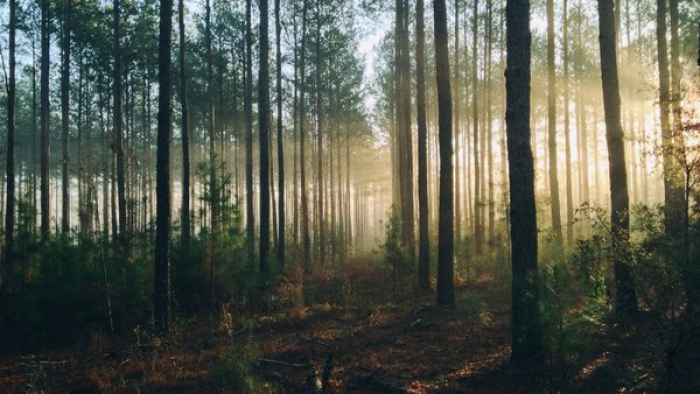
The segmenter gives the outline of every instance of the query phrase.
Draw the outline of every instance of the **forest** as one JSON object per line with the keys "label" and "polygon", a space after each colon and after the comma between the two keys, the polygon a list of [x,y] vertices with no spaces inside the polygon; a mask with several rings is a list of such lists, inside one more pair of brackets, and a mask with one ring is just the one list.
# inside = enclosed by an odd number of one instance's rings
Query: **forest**
{"label": "forest", "polygon": [[700,393],[700,100],[700,2],[693,0],[40,0],[0,0],[0,234],[0,393]]}

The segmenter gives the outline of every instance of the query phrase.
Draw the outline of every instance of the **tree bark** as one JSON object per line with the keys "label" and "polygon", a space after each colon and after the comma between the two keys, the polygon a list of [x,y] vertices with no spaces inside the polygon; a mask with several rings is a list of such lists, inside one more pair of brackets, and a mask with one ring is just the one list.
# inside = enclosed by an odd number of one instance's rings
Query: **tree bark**
{"label": "tree bark", "polygon": [[120,0],[114,0],[113,11],[114,47],[113,93],[113,125],[115,137],[116,165],[117,179],[118,211],[118,229],[119,233],[118,238],[123,245],[127,242],[126,206],[124,150],[122,145],[123,135],[122,94],[122,70],[121,47],[121,20]]}
{"label": "tree bark", "polygon": [[674,132],[670,117],[672,95],[670,83],[668,53],[666,20],[667,16],[667,0],[657,0],[657,28],[656,32],[658,56],[657,57],[659,77],[659,118],[661,129],[663,164],[664,175],[663,179],[664,189],[664,210],[666,231],[672,239],[679,239],[682,234],[682,212],[681,207],[683,203],[682,191],[678,177],[680,175],[672,153],[674,146]]}
{"label": "tree bark", "polygon": [[544,357],[541,320],[539,306],[537,231],[534,183],[534,174],[530,127],[531,63],[530,0],[507,0],[506,9],[507,48],[506,89],[506,119],[508,156],[509,162],[512,268],[512,346],[511,361],[541,363]]}
{"label": "tree bark", "polygon": [[61,83],[62,152],[62,233],[67,235],[70,231],[70,192],[69,155],[69,137],[70,115],[70,71],[71,49],[71,33],[70,29],[71,17],[71,1],[69,0],[63,5],[62,44],[62,60]]}
{"label": "tree bark", "polygon": [[282,65],[281,56],[281,34],[280,11],[280,0],[275,0],[274,10],[275,14],[276,50],[276,84],[277,106],[277,143],[278,165],[278,237],[277,262],[283,273],[285,262],[285,203],[285,176],[284,153],[283,125],[282,112],[282,78],[281,69]]}
{"label": "tree bark", "polygon": [[450,81],[446,8],[444,0],[433,0],[434,16],[434,26],[436,62],[436,78],[438,98],[440,161],[440,174],[438,259],[437,298],[437,306],[455,307],[454,277],[454,222],[453,167],[452,160],[453,156],[452,141],[452,103]]}
{"label": "tree bark", "polygon": [[609,172],[610,180],[612,249],[614,254],[613,259],[617,291],[616,296],[616,308],[621,312],[627,312],[636,311],[637,307],[636,295],[632,280],[629,264],[629,204],[623,135],[620,117],[620,100],[616,53],[614,9],[614,0],[598,0],[599,24],[599,33],[602,81],[607,143],[609,156]]}
{"label": "tree bark", "polygon": [[558,174],[557,146],[556,141],[556,87],[555,76],[556,78],[555,62],[554,12],[553,0],[546,0],[547,16],[547,80],[548,90],[547,99],[548,127],[549,171],[551,205],[552,227],[555,246],[560,247],[562,243],[561,219]]}
{"label": "tree bark", "polygon": [[7,85],[7,153],[6,176],[7,180],[6,193],[5,228],[6,239],[5,274],[11,273],[13,263],[14,243],[15,211],[15,172],[14,167],[15,157],[15,112],[16,58],[15,54],[16,44],[16,35],[17,17],[16,12],[17,4],[17,0],[10,0],[9,3],[9,73]]}
{"label": "tree bark", "polygon": [[159,100],[157,150],[157,178],[156,227],[154,289],[154,327],[157,334],[167,336],[169,332],[170,294],[170,272],[169,249],[171,200],[170,185],[170,142],[172,138],[171,77],[170,65],[171,61],[171,44],[173,0],[160,0],[159,62]]}
{"label": "tree bark", "polygon": [[247,259],[249,264],[253,263],[255,258],[254,213],[253,164],[253,149],[252,145],[253,135],[252,104],[252,39],[251,4],[252,0],[246,0],[246,19],[245,26],[246,56],[245,79],[244,111],[245,125],[245,140],[246,194],[246,211]]}
{"label": "tree bark", "polygon": [[183,253],[187,254],[189,248],[191,232],[190,217],[190,161],[189,138],[189,108],[187,86],[187,74],[185,58],[186,43],[185,36],[184,11],[184,0],[178,0],[178,13],[179,35],[180,46],[178,58],[180,70],[181,94],[181,127],[182,149],[182,198],[181,207],[182,239]]}
{"label": "tree bark", "polygon": [[418,139],[418,188],[419,222],[419,250],[417,276],[418,287],[425,292],[430,289],[430,255],[428,197],[427,174],[427,130],[425,84],[425,45],[424,0],[416,0],[416,45],[417,117]]}
{"label": "tree bark", "polygon": [[41,233],[43,241],[47,241],[49,236],[50,226],[50,215],[49,198],[50,188],[49,184],[50,180],[49,167],[49,70],[50,60],[50,0],[42,0],[41,23],[41,95],[40,99],[41,125],[41,151],[40,155],[41,189]]}
{"label": "tree bark", "polygon": [[259,128],[260,170],[260,235],[259,256],[260,284],[261,289],[267,288],[269,279],[268,265],[270,242],[270,178],[269,137],[270,100],[269,95],[269,72],[268,55],[269,49],[268,26],[268,0],[259,0],[260,22],[259,63],[258,96],[258,124]]}

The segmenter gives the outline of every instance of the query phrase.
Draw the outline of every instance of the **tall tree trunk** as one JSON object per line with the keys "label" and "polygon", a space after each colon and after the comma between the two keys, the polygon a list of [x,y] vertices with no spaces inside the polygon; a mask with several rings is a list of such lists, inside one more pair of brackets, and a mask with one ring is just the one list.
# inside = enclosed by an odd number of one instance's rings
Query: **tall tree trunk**
{"label": "tall tree trunk", "polygon": [[537,233],[533,162],[530,129],[531,65],[530,0],[507,0],[506,9],[507,48],[506,89],[506,120],[509,167],[510,192],[512,276],[512,347],[511,360],[518,362],[542,362],[544,357],[541,321],[539,309],[539,295]]}
{"label": "tall tree trunk", "polygon": [[157,156],[157,199],[155,256],[154,291],[154,329],[160,335],[167,336],[169,332],[170,292],[170,272],[169,249],[171,200],[170,185],[170,142],[172,138],[171,77],[170,65],[171,61],[171,44],[173,0],[160,0],[159,65],[159,98]]}
{"label": "tall tree trunk", "polygon": [[454,222],[453,167],[452,160],[453,156],[452,141],[452,103],[450,81],[446,8],[444,0],[433,0],[434,16],[434,26],[436,62],[436,79],[438,94],[440,165],[439,226],[437,288],[437,304],[449,307],[455,307],[454,276]]}
{"label": "tall tree trunk", "polygon": [[16,33],[17,17],[16,12],[17,4],[17,0],[9,0],[9,73],[7,87],[7,161],[6,170],[7,186],[6,191],[7,195],[6,200],[5,221],[6,251],[4,273],[8,274],[12,272],[13,267],[15,212],[15,171],[14,167],[15,145],[15,112],[16,58],[15,54],[16,44]]}
{"label": "tall tree trunk", "polygon": [[555,79],[556,75],[555,66],[554,8],[553,4],[553,0],[546,0],[547,16],[547,81],[548,89],[547,100],[548,126],[549,172],[551,203],[552,227],[555,246],[561,247],[562,243],[561,218],[559,191],[557,150],[556,137],[556,84]]}
{"label": "tall tree trunk", "polygon": [[50,229],[50,218],[49,195],[50,191],[49,180],[49,115],[49,76],[50,54],[50,0],[42,0],[41,21],[41,96],[40,100],[41,112],[41,151],[40,155],[41,177],[41,233],[43,241],[47,241]]}
{"label": "tall tree trunk", "polygon": [[567,233],[566,244],[567,248],[571,248],[573,244],[573,229],[574,221],[573,202],[572,179],[571,140],[570,131],[570,109],[569,105],[570,101],[569,61],[569,41],[568,30],[569,26],[568,19],[568,0],[563,0],[563,23],[562,30],[563,34],[562,45],[563,66],[564,116],[565,150],[566,152],[566,209],[567,217],[566,221]]}
{"label": "tall tree trunk", "polygon": [[68,234],[70,230],[70,197],[69,150],[70,101],[70,71],[71,49],[71,33],[70,29],[71,17],[71,1],[69,0],[63,5],[62,46],[61,98],[62,126],[62,234]]}
{"label": "tall tree trunk", "polygon": [[423,0],[417,0],[416,5],[416,54],[417,108],[418,146],[418,188],[419,222],[419,254],[418,259],[417,282],[420,289],[426,291],[430,289],[430,266],[429,227],[427,172],[427,131],[425,85],[425,45],[424,4]]}
{"label": "tall tree trunk", "polygon": [[178,0],[178,7],[179,40],[180,44],[178,57],[180,71],[181,107],[181,127],[182,149],[182,200],[181,204],[182,242],[183,250],[186,255],[189,248],[191,231],[190,218],[190,163],[189,140],[189,111],[187,85],[187,74],[185,58],[186,43],[185,36],[184,11],[184,0]]}
{"label": "tall tree trunk", "polygon": [[[39,213],[39,208],[37,205],[37,196],[38,192],[37,183],[37,136],[38,132],[37,111],[38,106],[37,103],[37,59],[35,41],[35,37],[33,34],[32,39],[32,90],[32,147],[31,151],[32,159],[32,202],[31,206]],[[35,220],[31,225],[34,237],[37,237],[37,228]]]}
{"label": "tall tree trunk", "polygon": [[278,237],[277,262],[283,273],[285,262],[285,177],[284,154],[283,124],[282,113],[282,78],[281,69],[282,65],[281,56],[281,34],[280,11],[280,0],[275,0],[274,10],[275,14],[276,52],[276,84],[277,106],[277,134],[278,174]]}
{"label": "tall tree trunk", "polygon": [[620,117],[620,100],[615,41],[614,0],[598,0],[599,24],[599,34],[603,93],[607,143],[608,147],[611,206],[612,213],[611,218],[612,245],[616,287],[616,308],[620,311],[636,311],[637,307],[636,293],[633,284],[629,264],[630,259],[629,250],[629,204],[623,135]]}
{"label": "tall tree trunk", "polygon": [[485,59],[486,104],[486,130],[488,130],[487,139],[487,154],[488,176],[488,196],[487,200],[488,208],[488,257],[491,258],[495,241],[495,212],[494,189],[493,137],[494,134],[492,116],[492,39],[492,18],[493,0],[487,0],[487,9],[486,32],[485,44],[486,48]]}
{"label": "tall tree trunk", "polygon": [[460,46],[459,16],[460,12],[459,5],[461,1],[457,0],[454,3],[454,49],[454,79],[452,84],[454,92],[454,106],[453,110],[454,122],[454,150],[456,153],[455,157],[454,170],[454,208],[455,236],[457,245],[461,245],[462,237],[461,230],[463,221],[461,211],[461,198],[460,193],[462,178],[459,158],[461,135],[460,111],[461,103],[461,88],[459,75],[460,71],[459,56],[461,51]]}
{"label": "tall tree trunk", "polygon": [[123,144],[123,127],[122,104],[122,70],[121,47],[121,20],[120,0],[114,0],[113,13],[114,44],[113,99],[113,124],[115,139],[117,182],[118,206],[118,229],[119,233],[118,237],[121,243],[125,244],[127,240],[126,209],[125,178],[125,168]]}
{"label": "tall tree trunk", "polygon": [[245,127],[245,146],[246,156],[245,160],[246,174],[246,212],[247,258],[249,265],[254,262],[255,255],[254,216],[253,161],[253,151],[252,142],[253,136],[252,103],[252,43],[251,0],[246,0],[245,30],[246,52],[245,81],[244,109]]}
{"label": "tall tree trunk", "polygon": [[667,14],[667,0],[657,0],[657,28],[656,32],[658,56],[659,90],[659,102],[661,134],[663,155],[664,185],[664,198],[665,206],[664,210],[666,231],[673,239],[679,239],[682,233],[682,209],[683,193],[678,179],[679,173],[674,161],[672,150],[674,149],[673,127],[670,117],[672,94],[670,84],[667,37],[667,26],[666,22]]}
{"label": "tall tree trunk", "polygon": [[409,38],[409,12],[407,0],[396,0],[396,88],[395,92],[396,100],[396,110],[398,153],[399,202],[401,221],[401,230],[402,239],[408,250],[412,262],[414,257],[414,245],[413,168],[413,147],[411,133],[411,104]]}
{"label": "tall tree trunk", "polygon": [[268,284],[269,276],[268,259],[270,244],[270,180],[269,135],[270,102],[269,93],[269,72],[268,55],[269,49],[268,26],[268,0],[259,0],[260,22],[259,63],[258,96],[258,115],[260,162],[260,236],[259,256],[260,282],[261,289],[265,289]]}
{"label": "tall tree trunk", "polygon": [[323,135],[322,120],[323,116],[322,111],[322,87],[323,61],[321,55],[321,2],[317,1],[316,6],[316,28],[315,37],[316,41],[315,46],[316,86],[315,99],[316,111],[317,153],[317,173],[316,171],[317,183],[316,188],[318,196],[316,206],[318,214],[314,216],[318,219],[318,235],[320,264],[324,265],[326,252],[325,237],[326,229],[324,205],[324,190],[323,167]]}
{"label": "tall tree trunk", "polygon": [[211,11],[210,0],[206,0],[205,5],[206,52],[207,74],[208,115],[209,153],[209,175],[210,205],[210,224],[212,233],[218,231],[219,204],[221,204],[220,197],[220,191],[217,184],[216,159],[215,141],[216,137],[216,118],[214,97],[213,57],[212,52]]}
{"label": "tall tree trunk", "polygon": [[301,193],[300,192],[301,214],[302,258],[302,266],[305,273],[309,273],[311,262],[311,251],[309,229],[309,220],[308,197],[306,174],[306,110],[305,93],[306,73],[305,64],[306,56],[307,26],[307,17],[308,9],[306,0],[302,0],[302,26],[301,49],[300,72],[300,82],[299,87],[300,91],[299,106],[300,115],[299,132],[299,149]]}
{"label": "tall tree trunk", "polygon": [[480,197],[481,193],[481,178],[479,144],[479,127],[478,82],[477,66],[478,62],[478,0],[474,0],[473,16],[472,37],[472,99],[473,145],[472,147],[474,159],[474,195],[473,199],[474,211],[474,232],[475,252],[477,256],[483,254],[483,228],[480,205],[481,203]]}

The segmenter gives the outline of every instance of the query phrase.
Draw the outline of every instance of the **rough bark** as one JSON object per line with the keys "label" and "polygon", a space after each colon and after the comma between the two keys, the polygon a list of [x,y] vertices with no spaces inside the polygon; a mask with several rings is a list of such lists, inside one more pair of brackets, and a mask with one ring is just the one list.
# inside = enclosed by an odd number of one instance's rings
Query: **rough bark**
{"label": "rough bark", "polygon": [[613,0],[598,0],[599,24],[599,34],[603,95],[607,144],[608,148],[611,206],[611,223],[613,259],[616,285],[616,309],[621,312],[628,312],[637,310],[637,302],[629,265],[629,204],[623,135],[621,123],[620,100],[615,41],[616,34],[614,16],[614,5]]}
{"label": "rough bark", "polygon": [[184,0],[178,0],[178,7],[179,40],[180,44],[178,58],[180,70],[181,123],[182,153],[182,184],[183,184],[181,213],[182,233],[182,241],[183,249],[186,253],[189,247],[191,231],[190,218],[190,163],[189,140],[189,110],[187,86],[187,74],[185,58],[186,47],[184,17]]}
{"label": "rough bark", "polygon": [[538,270],[537,230],[534,184],[534,175],[530,125],[531,70],[531,37],[529,21],[530,13],[530,0],[508,0],[506,6],[507,52],[507,64],[505,72],[506,84],[506,124],[508,157],[509,163],[512,269],[512,347],[511,360],[518,362],[541,362],[543,358],[543,343],[540,313],[538,308],[539,298]]}
{"label": "rough bark", "polygon": [[452,105],[448,51],[448,38],[445,0],[433,0],[434,16],[434,27],[436,62],[436,77],[438,100],[440,171],[439,215],[437,293],[437,304],[449,307],[455,307],[454,277],[454,222],[453,167],[452,160],[453,156],[452,139]]}
{"label": "rough bark", "polygon": [[274,8],[275,16],[276,50],[276,84],[277,106],[277,144],[278,166],[278,218],[279,216],[278,233],[277,262],[281,269],[284,270],[285,260],[285,232],[286,228],[285,219],[285,176],[284,153],[283,125],[282,112],[282,78],[281,69],[282,65],[281,56],[281,33],[280,10],[280,0],[275,0]]}
{"label": "rough bark", "polygon": [[69,148],[70,105],[70,70],[71,48],[71,35],[70,28],[71,2],[69,0],[63,5],[62,46],[61,92],[62,145],[62,221],[61,230],[63,234],[68,234],[70,230],[70,199]]}
{"label": "rough bark", "polygon": [[50,52],[50,0],[42,0],[41,21],[41,66],[40,89],[41,143],[40,151],[41,195],[41,233],[43,242],[48,239],[50,228],[50,220],[49,195],[50,191],[49,182],[49,78]]}
{"label": "rough bark", "polygon": [[270,242],[270,183],[269,130],[270,105],[269,90],[269,72],[268,53],[269,49],[268,26],[268,0],[259,0],[260,19],[259,66],[258,91],[258,113],[260,166],[260,232],[259,259],[260,287],[263,289],[267,287],[269,278],[268,265]]}
{"label": "rough bark", "polygon": [[14,169],[15,137],[15,112],[16,58],[15,54],[16,44],[16,32],[17,18],[16,14],[17,0],[9,0],[9,46],[8,50],[9,64],[9,72],[7,84],[7,148],[6,177],[7,181],[6,192],[5,227],[6,243],[6,252],[5,269],[6,273],[11,271],[14,246],[15,206],[15,173]]}
{"label": "rough bark", "polygon": [[170,294],[170,272],[169,249],[171,200],[170,185],[170,142],[172,138],[171,77],[170,65],[171,61],[171,50],[172,16],[173,0],[160,0],[159,64],[159,101],[157,143],[156,227],[154,287],[154,329],[160,335],[167,336],[169,332]]}
{"label": "rough bark", "polygon": [[116,154],[117,187],[118,219],[118,237],[121,243],[125,244],[127,240],[126,207],[125,174],[125,168],[123,144],[123,126],[122,103],[122,69],[121,46],[121,20],[120,0],[114,0],[113,9],[114,53],[113,86],[113,127],[115,140],[114,147]]}
{"label": "rough bark", "polygon": [[419,249],[417,273],[417,282],[420,289],[426,291],[430,289],[429,248],[429,223],[428,200],[427,171],[427,130],[425,84],[425,37],[424,14],[424,0],[416,0],[416,47],[417,117],[418,139],[418,191],[419,225]]}
{"label": "rough bark", "polygon": [[552,227],[554,238],[554,244],[561,247],[562,241],[561,220],[559,190],[557,150],[556,137],[556,96],[557,96],[555,79],[556,75],[555,66],[554,8],[553,4],[553,0],[546,0],[547,18],[547,83],[548,87],[547,100],[548,125],[549,173],[550,187]]}

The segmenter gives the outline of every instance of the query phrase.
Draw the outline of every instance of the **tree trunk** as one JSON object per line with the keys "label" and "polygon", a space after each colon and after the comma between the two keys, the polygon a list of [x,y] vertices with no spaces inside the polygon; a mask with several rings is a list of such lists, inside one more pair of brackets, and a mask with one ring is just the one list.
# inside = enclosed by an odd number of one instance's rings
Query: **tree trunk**
{"label": "tree trunk", "polygon": [[118,229],[119,233],[118,237],[121,243],[125,244],[127,240],[126,209],[125,180],[125,172],[124,153],[122,144],[123,136],[122,93],[122,70],[121,47],[120,0],[114,0],[113,12],[114,38],[114,59],[113,82],[113,103],[114,107],[113,112],[113,124],[115,137],[116,165],[117,177],[118,211]]}
{"label": "tree trunk", "polygon": [[170,142],[172,138],[171,77],[170,65],[171,61],[171,44],[173,0],[160,0],[159,65],[159,101],[157,151],[157,182],[155,262],[154,289],[154,327],[157,334],[167,336],[169,332],[170,292],[170,273],[169,250],[171,199],[170,186]]}
{"label": "tree trunk", "polygon": [[50,229],[50,208],[49,197],[50,190],[49,181],[49,143],[50,139],[49,134],[49,78],[50,52],[50,0],[42,0],[41,23],[41,96],[40,100],[41,112],[41,151],[40,155],[41,177],[41,233],[43,241],[47,241]]}
{"label": "tree trunk", "polygon": [[190,163],[189,140],[189,110],[187,86],[187,74],[185,58],[185,49],[186,43],[185,36],[184,13],[184,0],[178,0],[178,13],[179,35],[180,46],[179,51],[179,59],[181,90],[181,127],[182,149],[182,200],[181,204],[182,242],[183,252],[186,256],[189,249],[191,231],[190,218]]}
{"label": "tree trunk", "polygon": [[472,148],[474,159],[474,194],[473,198],[474,212],[473,218],[474,220],[474,231],[475,252],[478,257],[483,253],[483,227],[481,214],[480,201],[481,190],[479,140],[479,122],[478,87],[477,89],[478,79],[477,67],[478,61],[478,0],[474,0],[473,16],[472,37],[472,102],[473,142]]}
{"label": "tree trunk", "polygon": [[454,166],[454,204],[455,242],[460,246],[462,239],[461,229],[462,227],[461,199],[460,192],[462,179],[459,157],[461,137],[460,108],[461,106],[461,88],[459,75],[460,73],[459,56],[461,51],[459,39],[460,35],[459,26],[459,17],[460,11],[459,7],[460,1],[456,0],[454,3],[454,49],[454,73],[453,90],[454,106],[453,110],[454,122],[454,151],[456,152]]}
{"label": "tree trunk", "polygon": [[7,182],[6,191],[7,195],[6,199],[5,222],[6,250],[4,274],[10,274],[13,268],[15,213],[15,171],[14,167],[15,145],[15,112],[16,58],[15,54],[16,44],[16,33],[17,17],[16,12],[17,4],[17,0],[9,0],[9,73],[7,87],[7,157],[6,174]]}
{"label": "tree trunk", "polygon": [[547,16],[547,81],[548,89],[547,100],[548,126],[549,172],[551,203],[552,227],[554,238],[554,243],[556,247],[561,247],[562,243],[561,218],[559,191],[557,150],[556,137],[556,84],[555,79],[556,75],[555,66],[554,8],[553,4],[553,0],[546,0]]}
{"label": "tree trunk", "polygon": [[436,67],[436,79],[438,94],[440,165],[439,225],[438,256],[437,305],[455,307],[454,276],[454,212],[453,189],[452,108],[448,51],[448,38],[445,0],[433,0],[434,16]]}
{"label": "tree trunk", "polygon": [[316,174],[317,182],[316,188],[318,196],[316,206],[318,214],[314,216],[318,219],[318,236],[320,264],[324,265],[326,250],[325,237],[326,227],[325,223],[324,200],[323,158],[323,147],[322,108],[322,90],[321,77],[323,73],[323,62],[321,56],[321,2],[317,2],[316,7],[316,41],[315,45],[316,87],[315,103],[316,107],[317,163],[317,170]]}
{"label": "tree trunk", "polygon": [[666,231],[672,239],[679,239],[682,235],[682,216],[683,192],[680,186],[678,169],[673,157],[674,141],[674,132],[670,117],[672,95],[670,83],[667,41],[667,27],[666,23],[667,13],[667,0],[657,0],[657,28],[656,32],[658,56],[659,86],[659,99],[661,135],[663,156],[664,184],[664,199],[665,205],[664,210]]}
{"label": "tree trunk", "polygon": [[564,106],[564,124],[565,140],[566,162],[566,209],[567,217],[566,221],[567,233],[566,244],[567,248],[571,248],[573,244],[574,215],[573,208],[572,173],[571,147],[570,134],[570,111],[569,104],[570,100],[569,69],[568,17],[568,1],[563,0],[563,24],[562,28],[563,36],[562,42],[563,60]]}
{"label": "tree trunk", "polygon": [[270,201],[269,136],[270,101],[269,96],[269,73],[268,54],[269,50],[268,27],[268,0],[259,0],[260,20],[259,65],[258,94],[258,123],[259,127],[260,171],[260,239],[259,254],[260,284],[261,289],[266,289],[269,278],[268,267],[268,257],[270,245]]}
{"label": "tree trunk", "polygon": [[206,0],[205,6],[206,52],[207,74],[208,119],[209,149],[209,179],[210,201],[210,223],[212,234],[218,230],[218,221],[220,198],[220,192],[217,183],[215,142],[216,136],[216,117],[214,99],[214,85],[213,66],[211,20],[211,11],[210,0]]}
{"label": "tree trunk", "polygon": [[507,44],[506,93],[506,119],[510,190],[512,276],[512,347],[511,360],[518,362],[542,363],[544,356],[541,321],[539,309],[539,295],[537,233],[533,161],[531,145],[530,119],[531,75],[531,36],[529,23],[530,13],[530,4],[528,0],[507,0],[506,11]]}
{"label": "tree trunk", "polygon": [[417,282],[420,289],[426,291],[430,289],[430,268],[429,227],[427,172],[427,130],[425,84],[425,38],[424,15],[424,0],[417,0],[416,5],[416,54],[417,108],[418,148],[418,194],[419,216],[419,254],[418,259]]}
{"label": "tree trunk", "polygon": [[302,26],[301,49],[300,72],[300,81],[299,88],[300,92],[299,105],[300,109],[299,132],[299,142],[300,150],[299,154],[300,166],[300,187],[301,191],[300,195],[301,211],[302,261],[302,266],[305,273],[310,272],[311,258],[311,251],[309,229],[309,220],[308,197],[306,174],[306,114],[305,91],[306,76],[305,61],[306,60],[307,20],[308,9],[306,0],[303,0],[302,9]]}
{"label": "tree trunk", "polygon": [[636,293],[633,284],[629,264],[629,205],[623,136],[623,132],[620,119],[620,101],[615,42],[616,33],[613,6],[613,0],[598,0],[599,24],[599,33],[603,94],[607,142],[609,155],[609,174],[610,178],[612,249],[614,254],[613,259],[617,291],[616,296],[616,307],[620,312],[636,311],[637,307]]}
{"label": "tree trunk", "polygon": [[409,38],[409,12],[407,0],[396,0],[396,88],[395,92],[396,100],[396,127],[398,147],[398,170],[399,192],[399,204],[401,220],[401,230],[402,239],[407,248],[411,261],[414,257],[414,246],[413,167],[413,147],[411,133],[411,104]]}
{"label": "tree trunk", "polygon": [[245,79],[244,113],[245,123],[245,144],[246,156],[245,160],[246,174],[246,211],[247,259],[249,264],[253,263],[255,258],[254,213],[253,164],[253,152],[252,141],[253,137],[252,102],[252,37],[251,4],[252,0],[246,0],[246,21],[245,26],[246,56]]}
{"label": "tree trunk", "polygon": [[62,140],[62,234],[68,234],[70,230],[70,192],[69,155],[70,96],[70,65],[71,49],[70,24],[71,4],[70,0],[68,0],[64,5],[62,10],[63,14],[62,35],[62,61],[61,84]]}
{"label": "tree trunk", "polygon": [[275,14],[276,50],[276,83],[277,105],[277,134],[278,174],[278,237],[277,262],[281,271],[284,272],[285,258],[285,178],[284,155],[283,122],[282,115],[282,78],[281,69],[282,65],[281,56],[281,34],[280,11],[280,0],[275,0],[274,10]]}

